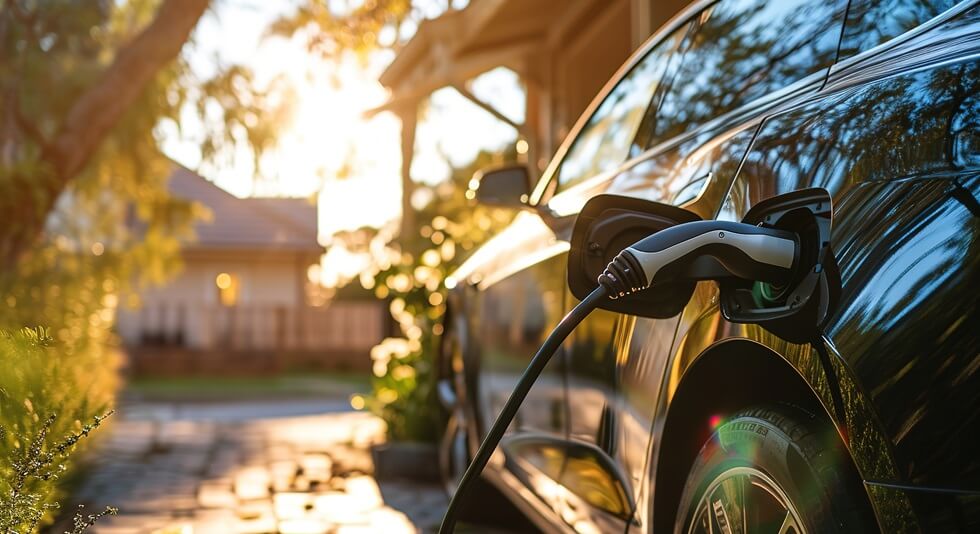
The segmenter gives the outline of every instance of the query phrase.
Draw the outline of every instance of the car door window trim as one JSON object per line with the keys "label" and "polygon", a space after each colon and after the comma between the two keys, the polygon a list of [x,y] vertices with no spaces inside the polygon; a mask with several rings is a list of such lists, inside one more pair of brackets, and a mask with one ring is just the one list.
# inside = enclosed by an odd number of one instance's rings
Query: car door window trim
{"label": "car door window trim", "polygon": [[547,202],[546,195],[557,177],[557,171],[571,146],[574,141],[601,104],[612,91],[631,71],[638,64],[662,42],[675,31],[684,25],[690,23],[691,19],[706,8],[720,0],[698,0],[677,13],[632,54],[603,87],[578,119],[555,153],[532,192],[529,201],[529,205],[538,205]]}
{"label": "car door window trim", "polygon": [[[827,73],[824,68],[796,82],[781,89],[719,116],[687,132],[664,141],[627,160],[617,168],[599,174],[550,197],[543,204],[549,203],[556,198],[576,196],[607,183],[620,174],[643,162],[668,151],[687,141],[707,133],[718,132],[717,136],[722,136],[726,125],[735,124],[751,127],[755,121],[761,122],[765,117],[785,110],[781,106],[798,96],[816,94],[822,84]],[[570,215],[569,213],[557,212],[558,215]],[[748,114],[755,115],[750,118],[742,118]]]}
{"label": "car door window trim", "polygon": [[834,76],[859,64],[863,64],[870,59],[891,49],[899,46],[953,19],[972,8],[980,4],[980,0],[967,0],[952,7],[929,20],[902,34],[862,52],[837,61],[830,69],[830,76]]}

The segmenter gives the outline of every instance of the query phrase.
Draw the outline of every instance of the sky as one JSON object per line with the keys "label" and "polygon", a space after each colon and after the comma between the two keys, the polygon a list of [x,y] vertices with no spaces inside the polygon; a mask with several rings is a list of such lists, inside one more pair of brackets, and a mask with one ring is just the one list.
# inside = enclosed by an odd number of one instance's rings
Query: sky
{"label": "sky", "polygon": [[[400,215],[400,121],[387,111],[367,118],[365,112],[383,104],[390,95],[376,80],[395,55],[389,51],[374,52],[364,61],[349,56],[338,61],[326,60],[309,54],[301,38],[267,37],[268,24],[295,6],[297,1],[219,0],[198,26],[192,44],[183,51],[194,72],[204,80],[215,73],[220,65],[241,64],[252,68],[260,85],[284,76],[294,92],[292,120],[281,130],[279,144],[260,162],[261,180],[254,180],[256,173],[248,153],[238,154],[234,164],[215,168],[203,167],[194,139],[200,136],[200,126],[189,116],[182,117],[180,133],[174,125],[163,124],[159,130],[164,152],[174,160],[193,169],[235,195],[318,196],[321,241],[326,243],[333,232],[365,226],[380,226]],[[411,171],[414,180],[432,185],[447,178],[450,169],[443,155],[448,155],[454,167],[467,164],[482,149],[499,149],[516,141],[517,133],[449,87],[434,92],[416,131],[416,152]],[[499,68],[474,80],[470,90],[514,120],[523,121],[523,92],[516,74]],[[435,16],[444,0],[422,1],[428,16]]]}

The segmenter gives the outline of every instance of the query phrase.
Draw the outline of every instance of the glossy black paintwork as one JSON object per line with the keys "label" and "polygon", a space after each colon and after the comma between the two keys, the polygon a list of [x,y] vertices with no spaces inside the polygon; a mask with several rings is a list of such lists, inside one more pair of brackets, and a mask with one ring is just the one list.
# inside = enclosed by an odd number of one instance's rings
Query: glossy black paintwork
{"label": "glossy black paintwork", "polygon": [[960,458],[949,449],[980,435],[980,375],[977,371],[980,338],[977,294],[980,220],[970,212],[971,199],[980,194],[975,177],[980,170],[971,159],[974,148],[961,149],[964,130],[972,137],[980,123],[965,129],[951,127],[980,112],[975,96],[980,88],[980,64],[967,62],[883,80],[850,90],[770,119],[760,133],[731,192],[735,215],[762,199],[810,185],[828,188],[836,203],[833,239],[843,277],[842,305],[826,326],[827,335],[874,403],[883,426],[894,445],[901,480],[943,487],[980,488],[980,457]]}
{"label": "glossy black paintwork", "polygon": [[[558,255],[522,270],[500,281],[487,290],[479,293],[476,303],[480,309],[478,333],[481,344],[481,367],[479,391],[483,396],[482,405],[486,407],[483,428],[488,428],[496,414],[502,407],[520,372],[526,367],[537,348],[563,315],[564,279],[552,276],[556,272],[564,272],[565,255]],[[515,418],[514,430],[561,438],[565,436],[567,423],[565,410],[566,402],[564,388],[564,356],[558,353],[546,367]]]}
{"label": "glossy black paintwork", "polygon": [[[571,219],[589,197],[598,193],[616,193],[679,204],[705,218],[740,220],[752,205],[775,195],[809,187],[827,188],[836,204],[833,242],[842,272],[842,304],[826,324],[823,338],[813,344],[790,343],[757,326],[728,323],[719,313],[717,285],[700,282],[686,308],[673,318],[654,320],[597,311],[575,331],[533,392],[503,447],[505,460],[491,477],[544,513],[554,530],[650,531],[670,505],[671,480],[685,476],[688,459],[711,430],[712,415],[723,416],[736,403],[794,399],[823,414],[835,425],[865,484],[869,501],[883,531],[976,531],[980,526],[980,458],[973,445],[980,440],[980,325],[978,314],[980,239],[980,41],[979,9],[958,4],[941,22],[926,22],[951,4],[913,0],[852,0],[844,32],[842,5],[823,3],[794,38],[811,47],[813,57],[779,73],[780,82],[762,86],[761,98],[735,110],[722,92],[692,108],[694,115],[678,120],[677,138],[663,139],[647,117],[633,142],[632,160],[615,169],[601,162],[599,175],[559,188],[545,176],[541,219],[529,212],[460,271],[453,305],[466,311],[473,324],[466,342],[476,385],[471,399],[484,422],[491,420],[538,339],[576,301],[565,289],[562,243],[568,240]],[[764,368],[781,382],[749,392],[705,370],[725,369],[734,376]],[[674,50],[692,50],[702,19],[673,23]],[[671,104],[671,77],[654,90],[657,118],[676,115],[681,104]],[[828,34],[843,35],[838,63],[827,71]],[[684,76],[683,63],[660,65],[662,76]],[[634,504],[632,519],[622,519],[622,502]],[[759,72],[748,64],[736,72]]]}

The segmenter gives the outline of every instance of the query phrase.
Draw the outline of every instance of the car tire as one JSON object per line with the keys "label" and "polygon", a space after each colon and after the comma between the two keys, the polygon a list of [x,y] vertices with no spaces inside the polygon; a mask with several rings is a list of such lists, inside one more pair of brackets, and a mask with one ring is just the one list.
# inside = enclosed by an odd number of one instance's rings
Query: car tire
{"label": "car tire", "polygon": [[[446,494],[451,497],[455,491],[471,459],[471,453],[479,443],[473,443],[475,433],[470,415],[474,412],[467,404],[465,374],[459,363],[462,359],[462,341],[456,331],[460,325],[455,325],[450,321],[446,321],[446,332],[441,342],[439,370],[439,379],[437,383],[437,396],[444,413],[445,424],[438,446],[438,455],[441,478]],[[481,522],[486,520],[484,506],[471,506],[470,503],[498,502],[501,497],[496,489],[481,476],[470,489],[470,498],[459,511],[460,520]]]}
{"label": "car tire", "polygon": [[704,445],[691,469],[681,497],[675,524],[675,534],[696,534],[712,532],[835,533],[850,533],[875,531],[864,504],[867,500],[858,478],[833,430],[819,424],[816,418],[798,409],[780,406],[753,408],[739,412],[725,421]]}

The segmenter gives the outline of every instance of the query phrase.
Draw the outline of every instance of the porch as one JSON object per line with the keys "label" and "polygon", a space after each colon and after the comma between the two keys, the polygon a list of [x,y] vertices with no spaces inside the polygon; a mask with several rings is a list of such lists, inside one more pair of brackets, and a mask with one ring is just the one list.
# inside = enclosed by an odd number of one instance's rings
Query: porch
{"label": "porch", "polygon": [[[434,90],[450,86],[480,108],[516,130],[520,156],[527,163],[533,179],[542,171],[564,138],[598,92],[635,49],[689,2],[685,0],[475,0],[464,9],[449,11],[436,19],[425,21],[379,79],[392,92],[389,102],[371,112],[391,111],[400,118],[402,125],[401,151],[402,155],[403,217],[402,228],[413,228],[413,211],[410,202],[414,182],[410,174],[415,150],[415,135],[419,106]],[[474,77],[499,67],[508,68],[518,75],[523,85],[525,116],[522,122],[515,121],[473,93],[471,83]]]}

